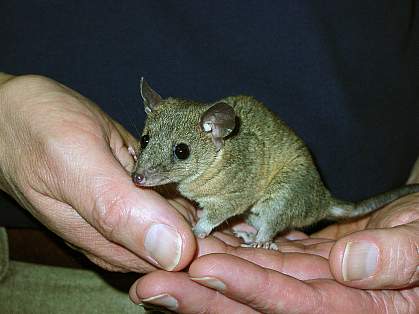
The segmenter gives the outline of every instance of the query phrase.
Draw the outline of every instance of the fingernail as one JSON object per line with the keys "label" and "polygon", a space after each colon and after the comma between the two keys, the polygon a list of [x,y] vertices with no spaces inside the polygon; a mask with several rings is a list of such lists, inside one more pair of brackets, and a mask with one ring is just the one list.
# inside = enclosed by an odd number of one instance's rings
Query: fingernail
{"label": "fingernail", "polygon": [[376,245],[367,241],[359,241],[357,242],[348,242],[345,248],[342,265],[342,273],[344,281],[348,281],[359,280],[367,278],[375,273],[378,261],[378,257],[379,251]]}
{"label": "fingernail", "polygon": [[190,279],[212,289],[214,289],[218,291],[223,292],[226,290],[226,285],[221,281],[213,277],[191,277]]}
{"label": "fingernail", "polygon": [[167,294],[163,294],[151,297],[142,300],[141,302],[143,303],[147,303],[155,305],[162,306],[168,309],[173,311],[177,309],[178,307],[178,301],[174,298],[171,296]]}
{"label": "fingernail", "polygon": [[167,225],[163,224],[153,224],[149,229],[146,235],[144,245],[145,248],[152,258],[164,269],[169,271],[174,269],[178,264],[180,259],[182,243],[182,240],[178,232],[171,227]]}

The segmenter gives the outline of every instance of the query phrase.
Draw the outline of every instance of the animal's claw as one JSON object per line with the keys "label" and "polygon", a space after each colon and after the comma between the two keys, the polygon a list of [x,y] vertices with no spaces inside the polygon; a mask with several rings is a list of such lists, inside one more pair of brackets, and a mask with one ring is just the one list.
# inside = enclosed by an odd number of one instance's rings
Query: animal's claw
{"label": "animal's claw", "polygon": [[265,242],[255,242],[248,244],[241,244],[241,247],[261,248],[278,251],[279,250],[279,246],[275,242],[269,241]]}

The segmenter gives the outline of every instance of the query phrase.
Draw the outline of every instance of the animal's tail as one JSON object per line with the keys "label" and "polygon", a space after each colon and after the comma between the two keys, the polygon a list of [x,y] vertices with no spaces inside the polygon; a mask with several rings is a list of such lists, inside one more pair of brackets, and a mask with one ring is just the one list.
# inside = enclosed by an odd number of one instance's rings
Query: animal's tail
{"label": "animal's tail", "polygon": [[329,219],[349,218],[353,218],[365,215],[377,209],[398,199],[403,196],[414,193],[419,192],[419,184],[414,184],[401,187],[397,189],[386,192],[356,203],[352,203],[339,200],[335,200],[335,202],[330,206],[329,211]]}

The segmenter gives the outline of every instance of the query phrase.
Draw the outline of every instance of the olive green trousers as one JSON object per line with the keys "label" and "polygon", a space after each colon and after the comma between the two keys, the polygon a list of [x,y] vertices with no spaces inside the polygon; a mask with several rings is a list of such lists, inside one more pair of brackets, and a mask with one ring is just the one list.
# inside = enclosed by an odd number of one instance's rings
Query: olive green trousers
{"label": "olive green trousers", "polygon": [[0,313],[32,313],[75,313],[79,314],[86,313],[145,313],[144,308],[131,302],[127,293],[119,290],[110,285],[98,274],[90,270],[77,269],[40,265],[9,260],[7,234],[5,228],[0,228]]}

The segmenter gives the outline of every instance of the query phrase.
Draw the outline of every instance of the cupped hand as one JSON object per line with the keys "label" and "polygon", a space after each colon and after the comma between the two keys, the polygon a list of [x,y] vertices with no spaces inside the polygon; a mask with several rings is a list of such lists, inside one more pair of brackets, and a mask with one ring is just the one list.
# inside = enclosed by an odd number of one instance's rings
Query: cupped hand
{"label": "cupped hand", "polygon": [[188,273],[170,273],[158,271],[140,278],[131,288],[130,296],[133,301],[162,306],[183,313],[352,313],[419,313],[419,194],[411,194],[362,219],[346,223],[333,225],[309,237],[297,231],[278,240],[281,252],[260,249],[240,248],[234,240],[225,235],[209,238],[199,242],[200,257],[191,264]]}
{"label": "cupped hand", "polygon": [[70,244],[80,250],[91,260],[100,266],[110,270],[148,272],[157,268],[168,270],[179,270],[188,265],[195,251],[195,241],[189,223],[181,214],[188,215],[187,203],[178,199],[168,201],[155,192],[136,188],[130,178],[129,171],[133,166],[133,160],[127,149],[128,145],[136,147],[136,141],[123,127],[109,117],[94,104],[76,92],[50,79],[44,77],[31,75],[16,77],[0,73],[0,188],[7,192],[44,224]]}

